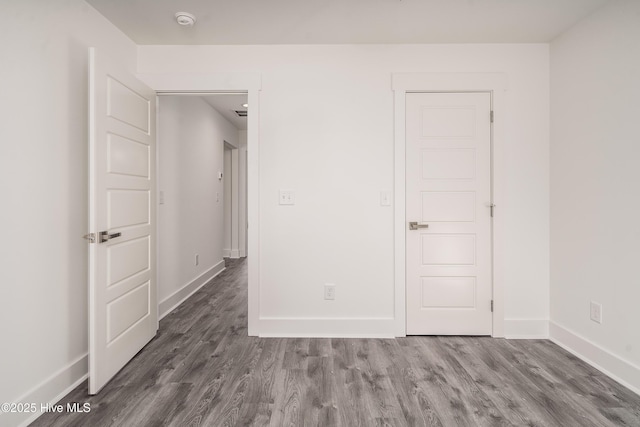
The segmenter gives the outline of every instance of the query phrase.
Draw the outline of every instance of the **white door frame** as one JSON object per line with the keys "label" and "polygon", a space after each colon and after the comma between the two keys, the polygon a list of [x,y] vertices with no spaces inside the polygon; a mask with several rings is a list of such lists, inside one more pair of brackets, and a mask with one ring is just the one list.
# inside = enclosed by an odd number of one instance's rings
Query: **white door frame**
{"label": "white door frame", "polygon": [[136,76],[159,94],[204,94],[232,92],[233,93],[247,93],[250,112],[247,123],[247,150],[248,154],[247,175],[247,204],[248,276],[248,335],[257,336],[259,332],[260,251],[259,194],[260,177],[259,148],[259,120],[260,112],[259,95],[261,88],[261,75],[257,73],[143,73]]}
{"label": "white door frame", "polygon": [[507,76],[502,73],[393,73],[392,78],[392,89],[394,93],[394,269],[394,302],[395,336],[400,337],[406,336],[406,220],[406,139],[405,130],[406,116],[405,105],[407,92],[490,92],[492,96],[492,109],[495,115],[492,132],[492,171],[491,190],[496,208],[494,212],[492,232],[492,242],[493,298],[494,304],[492,337],[504,337],[503,261],[504,247],[504,205],[503,176],[505,168],[503,151],[504,111],[504,93],[507,89]]}
{"label": "white door frame", "polygon": [[[239,211],[239,144],[236,145],[223,139],[224,152],[229,151],[229,168],[226,164],[226,160],[223,161],[223,174],[224,192],[227,190],[226,182],[229,182],[230,202],[228,207],[224,202],[223,207],[225,212],[223,216],[226,217],[228,208],[229,223],[224,223],[225,234],[229,231],[230,239],[230,243],[229,248],[223,248],[223,256],[235,259],[240,258],[239,231],[240,218]],[[228,196],[224,194],[224,200]]]}

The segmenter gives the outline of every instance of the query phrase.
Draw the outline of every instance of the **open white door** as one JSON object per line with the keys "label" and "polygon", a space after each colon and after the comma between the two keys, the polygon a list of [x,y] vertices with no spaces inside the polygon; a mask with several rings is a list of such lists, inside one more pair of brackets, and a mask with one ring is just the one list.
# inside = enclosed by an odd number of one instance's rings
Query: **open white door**
{"label": "open white door", "polygon": [[134,356],[154,337],[158,328],[155,261],[155,92],[91,47],[90,51],[89,104],[90,159],[89,164],[90,186],[90,237],[93,241],[89,246],[90,265],[89,314],[89,394],[95,394]]}

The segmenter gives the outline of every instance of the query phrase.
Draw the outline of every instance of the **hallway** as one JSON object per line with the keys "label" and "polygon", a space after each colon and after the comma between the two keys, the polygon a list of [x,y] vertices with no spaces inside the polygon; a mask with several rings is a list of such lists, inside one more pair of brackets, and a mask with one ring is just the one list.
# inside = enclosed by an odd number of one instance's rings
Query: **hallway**
{"label": "hallway", "polygon": [[454,426],[636,426],[640,425],[640,397],[621,386],[549,341],[458,337],[411,337],[392,340],[372,339],[300,339],[247,337],[247,261],[227,259],[227,269],[160,322],[159,334],[96,396],[88,397],[86,381],[59,402],[91,403],[90,413],[47,413],[34,422],[33,426],[262,426]]}

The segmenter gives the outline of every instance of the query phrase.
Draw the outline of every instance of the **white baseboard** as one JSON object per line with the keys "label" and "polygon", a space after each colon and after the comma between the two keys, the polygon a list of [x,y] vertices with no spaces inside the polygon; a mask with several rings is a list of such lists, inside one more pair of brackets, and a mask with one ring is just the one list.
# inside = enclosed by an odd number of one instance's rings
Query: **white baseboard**
{"label": "white baseboard", "polygon": [[242,258],[246,257],[247,256],[246,251],[245,249],[240,249],[239,252],[239,257]]}
{"label": "white baseboard", "polygon": [[40,405],[55,404],[80,384],[87,378],[88,366],[88,355],[85,354],[58,371],[23,395],[12,400],[13,403],[35,403],[37,412],[31,413],[0,413],[0,426],[27,426],[43,414]]}
{"label": "white baseboard", "polygon": [[223,249],[223,258],[227,258],[230,257],[231,251],[230,249]]}
{"label": "white baseboard", "polygon": [[158,311],[159,315],[159,320],[163,318],[196,292],[203,286],[219,274],[225,269],[225,261],[221,259],[221,261],[176,291],[168,297],[159,303]]}
{"label": "white baseboard", "polygon": [[260,337],[287,337],[340,338],[394,338],[395,322],[394,318],[284,318],[260,317],[258,328]]}
{"label": "white baseboard", "polygon": [[550,323],[550,340],[600,371],[640,396],[640,368],[634,364],[621,358],[595,343],[580,335],[552,321]]}
{"label": "white baseboard", "polygon": [[241,257],[240,256],[239,250],[235,249],[234,249],[230,251],[229,257],[233,259],[237,259]]}
{"label": "white baseboard", "polygon": [[549,321],[546,319],[504,319],[504,336],[508,339],[548,339],[549,335]]}

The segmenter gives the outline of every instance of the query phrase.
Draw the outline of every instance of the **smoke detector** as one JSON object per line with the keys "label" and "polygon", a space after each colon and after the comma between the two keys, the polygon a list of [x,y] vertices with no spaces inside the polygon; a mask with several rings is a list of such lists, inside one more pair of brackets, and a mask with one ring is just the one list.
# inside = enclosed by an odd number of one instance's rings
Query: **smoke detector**
{"label": "smoke detector", "polygon": [[176,20],[179,25],[186,26],[192,26],[195,24],[196,20],[195,16],[189,13],[185,12],[177,12],[175,15]]}

